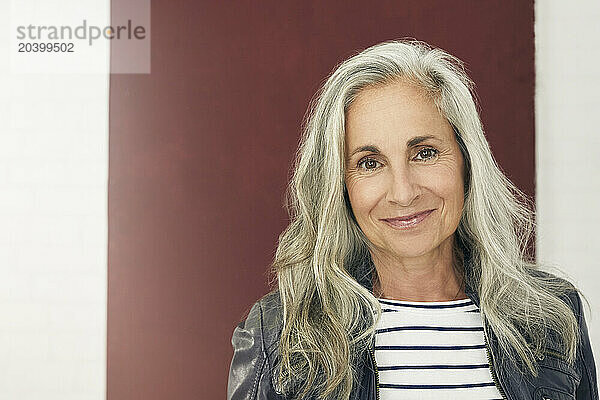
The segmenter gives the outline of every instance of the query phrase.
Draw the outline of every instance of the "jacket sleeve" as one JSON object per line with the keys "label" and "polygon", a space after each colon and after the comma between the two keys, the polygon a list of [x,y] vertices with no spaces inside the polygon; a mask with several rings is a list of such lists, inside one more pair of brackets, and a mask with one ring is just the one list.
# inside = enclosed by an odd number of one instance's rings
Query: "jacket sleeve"
{"label": "jacket sleeve", "polygon": [[262,400],[264,396],[259,396],[259,386],[264,383],[265,376],[268,372],[269,366],[267,360],[263,339],[262,328],[262,315],[260,302],[257,302],[251,309],[246,320],[240,323],[235,329],[231,340],[234,352],[230,368],[228,381],[227,396],[227,400]]}
{"label": "jacket sleeve", "polygon": [[578,317],[579,325],[581,336],[581,345],[577,352],[578,362],[582,367],[581,381],[577,389],[576,396],[576,400],[598,400],[598,389],[595,363],[588,332],[581,300],[579,293],[575,292],[576,300],[575,304],[576,308],[576,317]]}

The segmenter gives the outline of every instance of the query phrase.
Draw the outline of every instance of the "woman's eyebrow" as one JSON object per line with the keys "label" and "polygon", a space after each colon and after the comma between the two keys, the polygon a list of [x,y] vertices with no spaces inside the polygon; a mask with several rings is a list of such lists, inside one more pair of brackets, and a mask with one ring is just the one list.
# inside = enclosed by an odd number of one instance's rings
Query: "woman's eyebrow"
{"label": "woman's eyebrow", "polygon": [[440,140],[435,137],[435,136],[430,135],[427,135],[423,136],[417,136],[412,138],[407,141],[407,147],[411,147],[416,145],[428,139],[433,139]]}
{"label": "woman's eyebrow", "polygon": [[381,153],[381,152],[377,146],[373,145],[364,145],[355,149],[348,157],[349,158],[350,158],[356,154],[362,152],[366,152]]}

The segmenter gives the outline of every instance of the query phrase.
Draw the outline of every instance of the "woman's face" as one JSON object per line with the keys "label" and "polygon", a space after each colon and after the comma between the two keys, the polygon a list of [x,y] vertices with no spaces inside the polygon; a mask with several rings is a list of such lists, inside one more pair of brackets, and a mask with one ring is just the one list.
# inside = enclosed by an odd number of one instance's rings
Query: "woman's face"
{"label": "woman's face", "polygon": [[385,256],[404,261],[412,257],[419,257],[437,251],[440,245],[450,243],[460,220],[463,206],[463,159],[451,125],[438,111],[432,100],[428,98],[423,90],[406,82],[394,82],[385,86],[368,88],[361,91],[346,113],[346,170],[345,181],[352,209],[359,226],[374,247],[375,255]]}

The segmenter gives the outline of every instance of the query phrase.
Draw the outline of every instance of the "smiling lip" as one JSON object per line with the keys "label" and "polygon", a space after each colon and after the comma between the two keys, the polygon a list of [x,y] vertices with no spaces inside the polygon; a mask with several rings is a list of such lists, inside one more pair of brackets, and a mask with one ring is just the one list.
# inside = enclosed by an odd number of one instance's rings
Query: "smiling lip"
{"label": "smiling lip", "polygon": [[435,210],[433,208],[432,210],[428,210],[418,213],[406,216],[393,218],[382,219],[384,222],[393,227],[402,229],[411,228],[417,225],[422,221],[430,214]]}

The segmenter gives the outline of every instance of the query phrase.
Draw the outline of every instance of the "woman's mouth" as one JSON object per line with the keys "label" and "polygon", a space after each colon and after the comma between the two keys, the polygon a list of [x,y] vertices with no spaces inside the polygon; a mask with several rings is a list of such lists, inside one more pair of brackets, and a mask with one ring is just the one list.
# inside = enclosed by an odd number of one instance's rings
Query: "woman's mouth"
{"label": "woman's mouth", "polygon": [[381,219],[384,222],[390,226],[396,229],[409,229],[416,226],[421,222],[427,218],[435,209],[431,209],[433,210],[428,210],[418,213],[406,216],[400,217]]}

